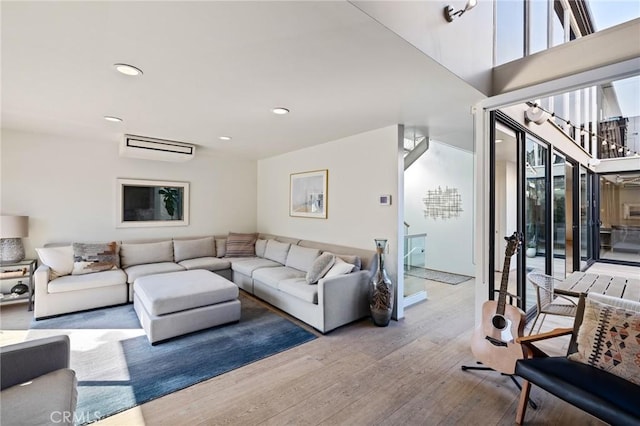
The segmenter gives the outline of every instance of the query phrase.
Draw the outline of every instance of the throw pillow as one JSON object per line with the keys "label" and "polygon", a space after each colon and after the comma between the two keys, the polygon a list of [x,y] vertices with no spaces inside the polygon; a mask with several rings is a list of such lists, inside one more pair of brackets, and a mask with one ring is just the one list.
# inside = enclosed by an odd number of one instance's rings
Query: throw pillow
{"label": "throw pillow", "polygon": [[52,280],[62,276],[71,274],[74,264],[73,249],[71,245],[66,246],[39,248],[35,249],[42,263],[50,267],[49,279]]}
{"label": "throw pillow", "polygon": [[264,256],[264,258],[277,262],[284,265],[286,261],[287,257],[291,244],[287,243],[284,243],[271,239],[267,241]]}
{"label": "throw pillow", "polygon": [[345,275],[351,273],[354,269],[356,265],[344,262],[341,258],[337,257],[334,264],[328,272],[324,276],[324,278],[328,278],[341,275]]}
{"label": "throw pillow", "polygon": [[335,255],[328,253],[323,253],[322,255],[318,256],[311,266],[309,270],[306,275],[306,280],[308,284],[316,284],[329,270],[335,262]]}
{"label": "throw pillow", "polygon": [[258,235],[257,233],[235,233],[229,232],[226,243],[226,252],[225,257],[246,257],[255,256],[255,245]]}
{"label": "throw pillow", "polygon": [[174,240],[173,244],[174,248],[174,261],[179,262],[183,260],[206,257],[215,257],[215,245],[213,236],[204,238],[187,240]]}
{"label": "throw pillow", "polygon": [[173,262],[173,241],[160,241],[162,242],[148,243],[123,243],[120,248],[121,259],[122,267],[125,268],[136,265],[165,262]]}
{"label": "throw pillow", "polygon": [[[355,269],[356,270],[360,270],[362,267],[361,257],[354,255],[347,255],[331,253],[332,254],[333,254],[338,258],[342,259],[345,262],[354,265]],[[326,253],[330,253],[331,252],[324,252]]]}
{"label": "throw pillow", "polygon": [[119,264],[118,249],[116,241],[108,243],[98,244],[72,243],[74,261],[72,275],[79,275],[117,269]]}
{"label": "throw pillow", "polygon": [[263,239],[258,239],[256,242],[255,246],[256,256],[260,257],[264,257],[265,252],[266,248],[267,240]]}
{"label": "throw pillow", "polygon": [[215,239],[216,252],[216,256],[219,258],[225,257],[226,253],[226,239]]}
{"label": "throw pillow", "polygon": [[301,271],[308,272],[316,258],[320,255],[320,251],[318,249],[302,247],[294,244],[292,244],[287,254],[285,266],[293,268]]}
{"label": "throw pillow", "polygon": [[640,303],[608,296],[590,293],[585,302],[585,309],[582,323],[579,329],[577,338],[578,352],[569,355],[569,359],[596,367],[616,375],[640,386]]}

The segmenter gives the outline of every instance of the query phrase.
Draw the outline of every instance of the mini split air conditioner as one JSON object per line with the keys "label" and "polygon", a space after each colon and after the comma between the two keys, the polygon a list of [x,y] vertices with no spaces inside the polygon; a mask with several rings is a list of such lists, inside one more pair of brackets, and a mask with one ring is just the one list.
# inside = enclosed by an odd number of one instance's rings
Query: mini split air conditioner
{"label": "mini split air conditioner", "polygon": [[119,152],[122,157],[175,162],[182,162],[190,160],[195,156],[195,146],[190,144],[139,136],[131,135],[127,134],[121,142]]}

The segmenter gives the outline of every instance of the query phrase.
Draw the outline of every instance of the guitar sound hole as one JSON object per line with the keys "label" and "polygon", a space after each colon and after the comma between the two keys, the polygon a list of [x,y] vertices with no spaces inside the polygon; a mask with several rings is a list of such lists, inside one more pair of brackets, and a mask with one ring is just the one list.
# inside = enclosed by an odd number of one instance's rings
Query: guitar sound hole
{"label": "guitar sound hole", "polygon": [[492,323],[495,328],[501,330],[502,330],[506,327],[507,323],[505,318],[499,315],[495,315],[492,319]]}

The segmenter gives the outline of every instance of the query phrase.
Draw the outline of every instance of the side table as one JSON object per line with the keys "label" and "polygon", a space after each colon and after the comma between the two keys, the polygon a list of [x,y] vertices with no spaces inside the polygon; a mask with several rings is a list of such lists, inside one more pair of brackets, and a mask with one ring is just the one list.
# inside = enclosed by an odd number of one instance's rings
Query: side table
{"label": "side table", "polygon": [[28,311],[32,311],[33,307],[33,280],[35,271],[37,267],[37,259],[26,259],[16,262],[0,262],[0,282],[3,282],[11,280],[16,282],[26,280],[28,289],[27,293],[20,295],[16,297],[12,297],[11,293],[2,293],[2,298],[0,299],[0,303],[3,303],[11,301],[27,299],[28,301]]}

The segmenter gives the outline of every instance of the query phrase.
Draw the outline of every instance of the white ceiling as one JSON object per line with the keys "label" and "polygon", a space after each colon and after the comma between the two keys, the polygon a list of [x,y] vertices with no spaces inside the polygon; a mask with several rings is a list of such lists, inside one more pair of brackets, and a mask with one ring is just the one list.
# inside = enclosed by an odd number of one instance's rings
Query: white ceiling
{"label": "white ceiling", "polygon": [[[188,142],[204,147],[258,159],[398,123],[420,127],[431,138],[469,150],[473,150],[471,106],[485,96],[347,2],[2,2],[2,127],[85,138],[90,142],[119,141],[125,133]],[[143,77],[133,78],[118,74],[111,65],[121,62],[130,63],[144,70]],[[269,111],[277,105],[292,109],[288,116],[276,116]],[[105,122],[104,115],[121,116],[123,123]],[[234,137],[229,143],[217,139],[222,134]]]}

